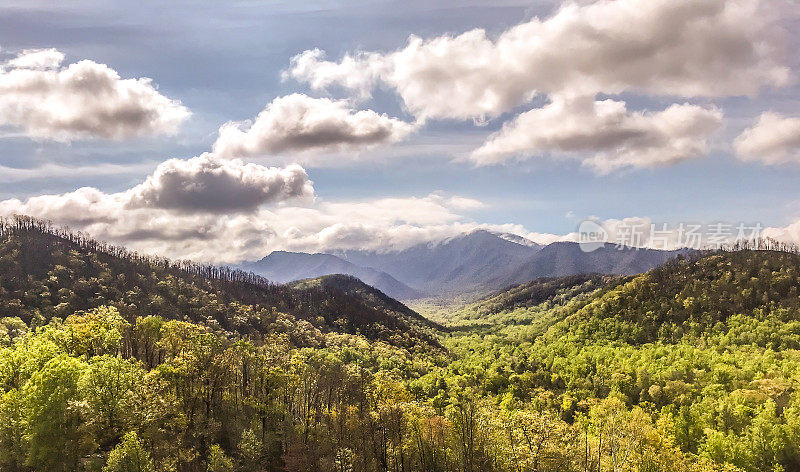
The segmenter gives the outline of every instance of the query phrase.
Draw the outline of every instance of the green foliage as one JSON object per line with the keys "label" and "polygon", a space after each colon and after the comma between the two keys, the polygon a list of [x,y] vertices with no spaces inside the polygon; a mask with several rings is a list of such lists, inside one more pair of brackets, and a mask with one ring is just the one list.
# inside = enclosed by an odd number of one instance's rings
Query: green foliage
{"label": "green foliage", "polygon": [[207,468],[208,472],[232,472],[234,469],[234,464],[232,460],[225,455],[219,445],[213,444],[210,449]]}
{"label": "green foliage", "polygon": [[535,281],[501,292],[450,315],[451,331],[437,333],[402,306],[347,278],[323,278],[282,289],[204,277],[171,265],[87,248],[88,243],[60,242],[16,230],[0,246],[0,265],[14,272],[0,277],[0,304],[12,318],[0,318],[0,471],[332,471],[599,472],[800,471],[800,257],[792,254],[744,251],[678,261],[637,277],[579,276]]}
{"label": "green foliage", "polygon": [[37,470],[67,472],[76,470],[82,458],[88,454],[94,447],[92,439],[84,427],[84,418],[80,410],[80,397],[78,391],[78,381],[86,366],[83,362],[75,358],[63,354],[48,361],[43,368],[34,374],[21,390],[26,411],[27,439],[28,445],[27,464]]}
{"label": "green foliage", "polygon": [[116,446],[109,456],[107,464],[103,468],[103,472],[154,472],[153,464],[149,454],[140,441],[135,431],[131,431],[125,435],[121,442]]}
{"label": "green foliage", "polygon": [[145,257],[68,232],[52,228],[45,222],[25,217],[0,220],[0,316],[10,317],[0,319],[0,346],[7,345],[23,328],[13,319],[18,318],[28,325],[41,327],[54,317],[62,318],[102,306],[114,306],[126,322],[133,323],[138,316],[155,315],[165,319],[187,320],[217,329],[258,338],[262,333],[283,332],[289,334],[297,346],[318,346],[322,340],[321,332],[341,331],[423,350],[438,345],[435,335],[438,327],[398,302],[352,277],[333,277],[319,283],[295,287],[272,284],[256,275],[230,269]]}

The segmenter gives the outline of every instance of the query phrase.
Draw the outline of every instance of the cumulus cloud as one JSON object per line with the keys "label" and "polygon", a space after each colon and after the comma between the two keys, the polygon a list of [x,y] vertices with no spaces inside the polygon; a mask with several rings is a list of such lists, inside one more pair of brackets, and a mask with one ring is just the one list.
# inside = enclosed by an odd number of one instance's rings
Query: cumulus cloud
{"label": "cumulus cloud", "polygon": [[[219,225],[220,218],[236,220],[242,215],[252,214],[262,209],[264,205],[288,202],[313,202],[313,187],[304,169],[296,164],[284,168],[266,167],[254,164],[246,164],[239,160],[220,160],[208,153],[188,160],[171,159],[163,163],[142,183],[126,191],[108,194],[96,188],[86,187],[65,194],[34,196],[25,201],[14,199],[0,201],[0,215],[25,214],[47,219],[117,242],[124,243],[146,239],[160,239],[182,244],[187,242],[182,239],[204,239],[211,229]],[[214,251],[217,247],[211,246],[207,250]]]}
{"label": "cumulus cloud", "polygon": [[465,218],[460,211],[466,206],[476,206],[473,200],[463,197],[434,194],[423,197],[387,198],[373,200],[332,202],[319,201],[305,206],[290,205],[262,206],[248,212],[208,212],[176,211],[159,206],[130,205],[138,192],[137,188],[114,194],[107,194],[92,188],[83,188],[66,194],[37,196],[24,201],[15,199],[0,201],[0,216],[27,214],[51,220],[85,232],[99,239],[126,246],[145,253],[164,255],[173,258],[224,263],[258,259],[277,249],[314,252],[347,249],[391,250],[405,248],[415,244],[441,240],[479,228],[528,236],[528,232],[520,225],[483,225]]}
{"label": "cumulus cloud", "polygon": [[300,165],[291,165],[283,168],[267,167],[255,164],[246,164],[237,159],[225,161],[208,154],[186,160],[172,159],[160,164],[152,175],[127,193],[128,205],[132,207],[144,207],[216,213],[235,211],[250,211],[263,204],[278,202],[294,198],[313,198],[313,187],[305,170]]}
{"label": "cumulus cloud", "polygon": [[227,123],[220,128],[219,136],[214,145],[214,153],[224,157],[239,157],[312,151],[323,152],[352,151],[390,144],[403,139],[413,131],[414,125],[371,110],[354,110],[344,101],[325,98],[314,98],[301,94],[292,94],[274,99],[256,118],[252,123]]}
{"label": "cumulus cloud", "polygon": [[800,118],[792,117],[786,117],[774,112],[764,112],[758,119],[754,125],[740,134],[734,141],[734,149],[740,160],[758,162],[770,165],[792,162],[793,163],[800,163]]}
{"label": "cumulus cloud", "polygon": [[182,122],[189,117],[190,111],[178,101],[170,99],[159,93],[148,78],[122,79],[117,72],[106,66],[86,59],[62,68],[64,55],[55,49],[39,50],[24,50],[15,58],[0,66],[0,125],[20,129],[32,138],[65,141],[98,138],[118,140],[142,136],[174,134]]}
{"label": "cumulus cloud", "polygon": [[437,118],[479,119],[496,116],[528,101],[536,94],[578,93],[588,95],[599,93],[616,94],[626,91],[649,94],[684,96],[754,95],[762,86],[787,84],[790,70],[782,63],[780,44],[768,17],[769,9],[758,0],[602,0],[591,4],[567,3],[546,19],[536,18],[507,30],[493,40],[480,28],[456,36],[446,35],[427,39],[411,36],[405,47],[389,53],[363,52],[345,55],[341,61],[328,61],[321,50],[309,50],[295,56],[285,74],[318,89],[336,86],[348,89],[358,96],[367,96],[374,87],[383,84],[395,90],[412,113],[420,119]]}
{"label": "cumulus cloud", "polygon": [[52,47],[47,49],[28,49],[24,50],[15,58],[8,61],[8,66],[17,69],[35,69],[39,70],[46,69],[53,69],[59,67],[64,59],[64,54]]}
{"label": "cumulus cloud", "polygon": [[523,113],[504,126],[502,130],[490,136],[484,144],[470,155],[470,159],[478,165],[496,164],[515,158],[521,159],[544,154],[564,154],[577,157],[600,173],[608,173],[621,168],[648,168],[672,164],[684,160],[700,157],[708,152],[708,137],[722,125],[722,114],[717,108],[705,108],[688,104],[674,104],[660,112],[629,112],[624,102],[612,100],[597,101],[592,96],[572,97],[555,96],[548,105]]}

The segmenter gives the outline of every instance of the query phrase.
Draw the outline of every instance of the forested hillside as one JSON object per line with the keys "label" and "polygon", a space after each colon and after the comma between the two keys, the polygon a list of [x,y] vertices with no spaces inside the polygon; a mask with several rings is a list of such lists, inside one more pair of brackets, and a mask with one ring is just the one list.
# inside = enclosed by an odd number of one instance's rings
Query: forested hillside
{"label": "forested hillside", "polygon": [[571,276],[538,278],[524,284],[513,286],[484,298],[448,315],[448,320],[453,321],[466,319],[479,320],[494,314],[519,310],[523,311],[535,307],[547,309],[556,307],[574,299],[578,295],[593,292],[600,288],[613,283],[619,283],[623,278],[611,275],[588,274],[570,275]]}
{"label": "forested hillside", "polygon": [[[742,471],[800,471],[800,315],[798,293],[800,286],[800,255],[785,252],[744,250],[676,260],[640,276],[601,280],[562,279],[534,281],[477,303],[453,315],[459,329],[445,345],[458,360],[448,368],[481,379],[478,395],[532,403],[574,426],[591,419],[593,407],[615,401],[630,415],[625,423],[637,415],[656,426],[663,447],[673,445],[695,464],[710,460],[704,467],[723,466]],[[627,463],[587,470],[682,470],[678,467],[649,468]],[[618,440],[625,434],[644,434],[643,430],[627,430],[619,424]],[[557,289],[553,296],[537,296],[546,287]]]}
{"label": "forested hillside", "polygon": [[[142,315],[156,315],[168,319],[185,320],[253,336],[284,329],[297,333],[316,330],[361,333],[372,339],[378,338],[408,346],[421,342],[437,344],[431,333],[437,326],[417,316],[413,318],[405,305],[373,304],[373,297],[378,291],[359,282],[361,289],[345,291],[331,284],[297,286],[277,285],[247,272],[141,256],[76,234],[50,227],[46,222],[22,217],[0,221],[0,312],[5,316],[17,317],[34,326],[42,325],[55,316],[64,317],[75,312],[107,305],[113,306],[130,322]],[[304,344],[305,340],[297,339],[298,346]]]}
{"label": "forested hillside", "polygon": [[800,255],[771,251],[722,252],[678,260],[636,277],[588,275],[535,280],[489,296],[448,316],[449,330],[440,330],[400,303],[348,276],[328,276],[276,287],[247,274],[144,258],[46,227],[31,219],[6,222],[0,247],[0,471],[273,471],[566,472],[800,471]]}

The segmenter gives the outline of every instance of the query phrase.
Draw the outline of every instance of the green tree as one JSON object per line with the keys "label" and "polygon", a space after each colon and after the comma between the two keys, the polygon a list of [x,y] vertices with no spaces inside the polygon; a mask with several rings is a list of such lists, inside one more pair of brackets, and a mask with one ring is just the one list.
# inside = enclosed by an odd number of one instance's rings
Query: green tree
{"label": "green tree", "polygon": [[46,472],[70,472],[77,470],[80,460],[94,449],[93,440],[84,426],[85,422],[79,407],[80,399],[78,391],[78,382],[82,373],[86,368],[86,364],[75,358],[63,354],[49,361],[40,371],[34,374],[22,390],[27,418],[29,447],[27,464],[36,470]]}
{"label": "green tree", "polygon": [[208,466],[207,468],[208,472],[232,472],[234,469],[234,464],[232,460],[224,454],[219,445],[214,444],[209,448]]}
{"label": "green tree", "polygon": [[132,431],[124,436],[122,441],[118,444],[110,454],[107,463],[103,469],[103,472],[154,472],[153,464],[149,454],[140,441],[136,433]]}
{"label": "green tree", "polygon": [[83,373],[78,384],[80,394],[88,406],[87,419],[95,434],[101,447],[119,440],[123,432],[132,420],[136,412],[131,410],[134,405],[131,395],[135,384],[143,380],[145,373],[138,362],[105,355],[91,358],[88,366]]}
{"label": "green tree", "polygon": [[23,404],[19,390],[14,389],[4,393],[0,393],[0,470],[7,470],[11,472],[22,471],[25,462],[26,452],[24,437],[25,430]]}

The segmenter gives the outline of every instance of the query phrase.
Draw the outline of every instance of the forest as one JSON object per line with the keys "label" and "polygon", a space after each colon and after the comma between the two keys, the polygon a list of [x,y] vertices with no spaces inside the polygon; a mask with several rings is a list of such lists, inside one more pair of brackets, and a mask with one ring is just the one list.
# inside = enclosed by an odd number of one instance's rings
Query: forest
{"label": "forest", "polygon": [[534,280],[439,314],[435,323],[353,278],[334,276],[281,286],[237,271],[144,257],[25,217],[0,223],[0,471],[126,471],[515,472],[800,471],[800,256],[789,251],[741,249],[682,257],[638,276],[586,275]]}

